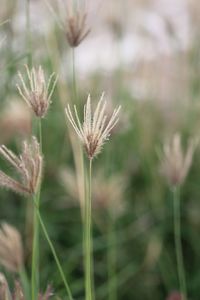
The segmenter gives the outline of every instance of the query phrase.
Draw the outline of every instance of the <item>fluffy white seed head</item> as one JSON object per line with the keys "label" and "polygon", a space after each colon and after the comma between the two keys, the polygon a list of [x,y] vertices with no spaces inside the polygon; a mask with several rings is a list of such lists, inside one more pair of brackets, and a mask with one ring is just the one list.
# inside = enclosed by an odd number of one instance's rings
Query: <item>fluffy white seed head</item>
{"label": "fluffy white seed head", "polygon": [[197,141],[196,139],[192,139],[189,141],[187,149],[185,153],[183,151],[181,143],[181,137],[179,133],[175,133],[171,140],[164,143],[163,150],[163,157],[161,165],[161,170],[163,174],[166,178],[170,186],[177,186],[181,185],[184,181],[188,173],[192,163],[193,155],[195,149],[197,145]]}
{"label": "fluffy white seed head", "polygon": [[23,147],[21,155],[17,156],[10,150],[4,145],[0,146],[0,154],[15,170],[20,178],[20,180],[16,180],[7,175],[2,171],[0,169],[0,186],[10,189],[17,193],[23,194],[27,196],[36,194],[40,185],[42,174],[43,162],[43,158],[40,152],[40,146],[36,138],[32,136],[32,140],[29,144],[26,140],[23,144]]}
{"label": "fluffy white seed head", "polygon": [[21,85],[17,84],[17,88],[21,96],[33,111],[37,117],[42,118],[46,115],[47,112],[51,102],[51,98],[57,81],[57,76],[56,78],[55,73],[52,73],[49,78],[48,82],[46,82],[44,71],[42,67],[40,66],[37,68],[33,67],[32,69],[29,69],[27,65],[25,65],[28,84],[24,83],[26,81],[20,72],[18,72],[19,80],[20,78]]}
{"label": "fluffy white seed head", "polygon": [[110,133],[114,126],[117,125],[119,112],[121,107],[120,106],[114,110],[109,120],[107,120],[107,116],[105,113],[106,106],[106,102],[104,99],[104,93],[99,101],[95,110],[93,114],[91,104],[91,99],[90,94],[84,107],[84,119],[82,124],[78,115],[76,106],[74,104],[74,114],[73,114],[69,105],[67,107],[65,111],[68,119],[73,127],[79,138],[83,144],[84,148],[89,159],[92,159],[100,152],[105,141],[109,139]]}
{"label": "fluffy white seed head", "polygon": [[8,271],[15,272],[20,272],[23,266],[23,249],[21,236],[18,230],[14,227],[6,223],[3,223],[0,230],[0,264],[4,266]]}

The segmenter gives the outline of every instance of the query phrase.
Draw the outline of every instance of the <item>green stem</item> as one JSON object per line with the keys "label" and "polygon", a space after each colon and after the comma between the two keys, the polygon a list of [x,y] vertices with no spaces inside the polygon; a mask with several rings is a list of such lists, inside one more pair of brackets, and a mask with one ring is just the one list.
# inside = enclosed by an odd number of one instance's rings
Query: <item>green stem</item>
{"label": "green stem", "polygon": [[42,122],[40,118],[38,122],[39,130],[39,138],[40,148],[40,152],[43,153],[42,144]]}
{"label": "green stem", "polygon": [[[38,247],[39,243],[39,227],[36,209],[34,207],[34,234],[33,241],[32,260],[32,265],[31,272],[32,270],[31,281],[31,290],[32,300],[35,300],[37,296],[39,289],[39,277],[38,279],[39,272],[38,267],[39,263],[38,261],[39,259],[38,254],[39,256],[39,251]],[[34,201],[38,207],[39,205],[39,193],[37,193],[38,194],[34,197]]]}
{"label": "green stem", "polygon": [[173,190],[174,214],[174,237],[175,241],[176,257],[177,261],[178,275],[181,293],[182,293],[182,300],[187,300],[187,293],[185,276],[183,258],[182,248],[181,239],[181,229],[180,210],[180,189],[177,187],[176,186]]}
{"label": "green stem", "polygon": [[92,215],[91,194],[91,187],[92,167],[92,159],[90,159],[89,162],[89,169],[88,186],[88,190],[87,197],[85,205],[86,205],[85,210],[85,234],[84,239],[85,237],[85,296],[86,300],[92,300],[92,250],[92,241],[91,237],[92,225]]}
{"label": "green stem", "polygon": [[[32,261],[32,267],[31,286],[32,287],[31,290],[32,300],[35,300],[38,294],[39,290],[39,239],[40,231],[39,224],[37,216],[37,211],[35,207],[34,208],[34,233],[33,242]],[[41,120],[40,118],[38,122],[39,130],[39,136],[40,150],[42,154],[42,125]],[[40,198],[41,186],[40,186],[36,195],[34,198],[34,204],[35,202],[37,207],[39,210],[40,204]]]}
{"label": "green stem", "polygon": [[76,76],[76,72],[75,57],[75,50],[76,49],[72,48],[72,75],[73,79],[72,77],[73,83],[73,91],[74,103],[79,106],[77,107],[80,108],[79,105],[79,103],[77,103],[78,101],[77,89]]}
{"label": "green stem", "polygon": [[28,66],[31,67],[32,65],[32,56],[31,52],[32,48],[31,33],[30,18],[30,0],[26,0],[26,29],[27,27],[26,39],[28,54]]}
{"label": "green stem", "polygon": [[73,300],[72,294],[71,292],[68,284],[63,271],[57,255],[54,247],[51,241],[45,226],[41,216],[38,208],[36,202],[35,203],[37,215],[39,221],[45,237],[48,243],[54,258],[58,269],[59,271],[64,284],[69,300]]}
{"label": "green stem", "polygon": [[29,283],[26,271],[24,267],[23,266],[19,272],[19,274],[22,285],[25,296],[25,299],[30,299],[30,296]]}
{"label": "green stem", "polygon": [[113,218],[112,218],[108,220],[110,223],[108,227],[108,250],[107,255],[108,275],[108,299],[111,300],[117,300],[117,286],[116,267],[116,260],[117,262],[116,255],[117,257],[116,248],[116,238],[114,222]]}

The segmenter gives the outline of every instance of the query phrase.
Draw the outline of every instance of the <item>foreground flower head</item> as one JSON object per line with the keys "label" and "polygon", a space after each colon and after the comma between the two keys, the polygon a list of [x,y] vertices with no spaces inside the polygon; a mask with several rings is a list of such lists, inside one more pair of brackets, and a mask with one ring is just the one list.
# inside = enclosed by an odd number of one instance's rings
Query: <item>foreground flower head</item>
{"label": "foreground flower head", "polygon": [[111,131],[118,121],[118,116],[121,106],[114,110],[112,115],[109,121],[107,120],[107,116],[105,115],[106,103],[105,99],[103,94],[97,105],[96,110],[92,114],[91,105],[90,94],[84,107],[84,120],[82,125],[78,115],[76,106],[74,104],[74,110],[75,118],[72,113],[69,104],[66,109],[66,114],[69,120],[77,134],[84,146],[87,155],[90,160],[94,158],[101,150],[102,147],[106,140],[108,140]]}
{"label": "foreground flower head", "polygon": [[41,66],[37,68],[35,68],[29,69],[27,65],[25,65],[27,75],[27,79],[29,83],[27,86],[21,73],[19,71],[18,75],[21,82],[21,86],[20,87],[17,83],[17,86],[19,93],[31,109],[32,109],[36,116],[41,118],[45,116],[48,110],[49,106],[51,102],[51,98],[57,81],[57,76],[56,78],[55,73],[52,73],[49,78],[48,82],[46,82],[44,72]]}
{"label": "foreground flower head", "polygon": [[180,293],[175,291],[171,293],[170,294],[166,299],[167,300],[183,300],[186,298]]}
{"label": "foreground flower head", "polygon": [[0,264],[4,266],[8,271],[15,272],[20,272],[23,266],[23,248],[22,243],[21,236],[17,229],[14,227],[6,223],[3,223],[0,230]]}
{"label": "foreground flower head", "polygon": [[171,186],[177,186],[181,185],[184,181],[187,175],[191,165],[194,151],[197,145],[197,140],[191,139],[188,145],[186,153],[184,155],[181,143],[181,137],[178,133],[173,136],[171,140],[164,144],[163,151],[164,155],[161,166],[161,170],[163,174],[166,178]]}
{"label": "foreground flower head", "polygon": [[68,12],[66,24],[66,35],[68,42],[71,47],[77,47],[87,36],[90,32],[90,30],[87,26],[87,14],[84,9],[85,8],[73,8],[74,3],[73,5],[72,0],[71,2],[68,6]]}
{"label": "foreground flower head", "polygon": [[0,153],[9,164],[13,167],[20,177],[20,181],[14,179],[7,175],[2,171],[0,171],[0,186],[10,189],[15,192],[26,195],[27,196],[36,194],[38,190],[40,184],[42,172],[43,160],[42,156],[40,152],[40,146],[35,137],[32,137],[31,144],[26,141],[23,144],[22,155],[17,156],[10,150],[4,145],[0,146]]}
{"label": "foreground flower head", "polygon": [[[15,281],[14,288],[12,292],[11,291],[9,287],[8,283],[4,275],[5,274],[0,273],[0,300],[27,300],[27,296],[26,298],[21,284],[19,281]],[[45,293],[43,294],[39,293],[38,297],[37,295],[37,300],[49,300],[53,294],[50,286],[48,286]]]}

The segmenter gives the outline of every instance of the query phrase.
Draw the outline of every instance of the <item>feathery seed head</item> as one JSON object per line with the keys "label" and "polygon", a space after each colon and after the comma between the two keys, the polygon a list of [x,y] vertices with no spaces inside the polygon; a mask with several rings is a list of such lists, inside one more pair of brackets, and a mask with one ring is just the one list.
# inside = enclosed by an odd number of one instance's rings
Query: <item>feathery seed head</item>
{"label": "feathery seed head", "polygon": [[0,299],[4,300],[11,299],[11,295],[7,281],[4,275],[5,274],[0,273]]}
{"label": "feathery seed head", "polygon": [[87,14],[84,9],[79,8],[73,9],[73,3],[70,3],[68,7],[68,14],[66,24],[66,35],[69,45],[73,48],[78,46],[87,36],[90,32],[90,29],[88,28],[86,23],[87,19]]}
{"label": "feathery seed head", "polygon": [[23,250],[21,236],[17,229],[14,227],[6,223],[3,223],[0,230],[0,264],[4,266],[8,271],[15,272],[19,272],[23,266]]}
{"label": "feathery seed head", "polygon": [[[26,298],[21,284],[19,281],[15,281],[13,290],[11,292],[4,274],[0,273],[0,300],[27,300],[27,296]],[[40,293],[38,294],[36,299],[39,300],[49,300],[53,294],[50,286],[48,286],[44,294]]]}
{"label": "feathery seed head", "polygon": [[82,125],[78,115],[76,106],[74,104],[74,112],[75,118],[73,115],[70,106],[68,105],[65,111],[68,119],[76,132],[84,147],[87,155],[90,160],[94,158],[101,151],[102,147],[106,140],[108,140],[111,131],[118,121],[118,116],[121,106],[114,110],[112,115],[109,121],[107,121],[107,117],[105,113],[106,106],[106,102],[104,99],[104,93],[99,101],[95,110],[92,114],[90,94],[84,107],[84,120]]}
{"label": "feathery seed head", "polygon": [[176,133],[172,138],[172,140],[164,144],[163,149],[163,154],[164,156],[161,165],[161,170],[163,174],[166,178],[171,186],[177,186],[181,185],[184,181],[189,171],[190,167],[192,163],[193,155],[194,151],[197,146],[197,140],[195,139],[191,139],[188,145],[188,147],[186,152],[184,155],[181,143],[181,138],[180,134]]}
{"label": "feathery seed head", "polygon": [[40,150],[40,146],[35,137],[32,137],[31,143],[29,144],[25,141],[23,145],[22,155],[17,156],[10,150],[4,145],[0,146],[0,155],[2,155],[6,161],[10,163],[10,164],[16,171],[20,177],[21,181],[18,181],[5,174],[3,171],[0,171],[0,186],[13,190],[13,191],[27,196],[36,194],[38,190],[41,180],[43,163],[43,159]]}
{"label": "feathery seed head", "polygon": [[33,111],[37,117],[42,118],[45,116],[48,110],[49,106],[51,102],[51,98],[57,81],[57,78],[54,73],[51,74],[47,84],[45,77],[44,72],[41,66],[37,68],[35,68],[29,69],[27,65],[25,65],[27,75],[29,84],[29,86],[28,87],[21,73],[19,71],[18,75],[21,82],[21,86],[20,87],[17,83],[17,88],[19,92],[19,93],[28,105]]}

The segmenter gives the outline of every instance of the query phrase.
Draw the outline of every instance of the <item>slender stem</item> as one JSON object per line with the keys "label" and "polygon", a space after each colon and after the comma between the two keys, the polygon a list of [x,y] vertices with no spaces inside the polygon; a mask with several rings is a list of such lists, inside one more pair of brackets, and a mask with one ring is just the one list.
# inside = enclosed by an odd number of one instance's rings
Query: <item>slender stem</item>
{"label": "slender stem", "polygon": [[116,241],[115,224],[113,218],[111,218],[110,220],[109,218],[108,234],[108,250],[107,255],[108,275],[108,300],[117,300],[117,284],[116,269],[116,265],[117,257],[116,259],[117,254],[116,247]]}
{"label": "slender stem", "polygon": [[29,291],[30,293],[29,287],[29,283],[26,271],[24,267],[24,265],[19,272],[20,279],[22,284],[25,296],[25,299],[30,299],[30,296]]}
{"label": "slender stem", "polygon": [[28,64],[30,68],[32,65],[32,55],[31,50],[32,46],[31,35],[30,16],[30,0],[26,0],[26,29],[27,27],[26,39],[28,54]]}
{"label": "slender stem", "polygon": [[65,287],[69,300],[73,300],[72,294],[66,279],[60,263],[54,247],[51,241],[45,226],[41,216],[38,208],[36,202],[35,203],[35,204],[37,215],[39,221],[45,237],[48,243],[55,260],[57,267],[59,271]]}
{"label": "slender stem", "polygon": [[77,106],[78,102],[77,104],[78,99],[77,94],[77,89],[76,76],[76,72],[75,57],[75,50],[76,49],[72,48],[72,68],[73,84],[73,93],[74,101]]}
{"label": "slender stem", "polygon": [[[32,265],[31,272],[32,270],[31,279],[31,290],[32,300],[35,300],[37,296],[39,288],[39,277],[38,279],[39,272],[38,268],[39,264],[39,256],[38,258],[39,252],[38,246],[39,244],[39,227],[36,209],[34,207],[34,234],[33,241],[32,260]],[[34,198],[34,202],[39,206],[39,194],[38,192]]]}
{"label": "slender stem", "polygon": [[39,130],[39,137],[40,149],[41,153],[43,153],[42,144],[42,122],[40,118],[38,122]]}
{"label": "slender stem", "polygon": [[180,210],[180,189],[177,187],[176,186],[173,190],[174,214],[174,235],[175,243],[176,255],[177,263],[178,275],[181,293],[182,293],[182,300],[187,300],[187,293],[185,276],[183,258],[182,248],[181,239],[181,229]]}
{"label": "slender stem", "polygon": [[92,159],[90,159],[89,162],[89,167],[88,186],[88,190],[87,197],[85,205],[86,205],[85,210],[85,237],[84,235],[85,241],[85,299],[88,300],[92,300],[92,282],[93,284],[92,275],[92,241],[91,237],[92,225],[92,217],[91,192],[91,188],[92,168]]}
{"label": "slender stem", "polygon": [[[32,267],[31,286],[32,287],[31,290],[32,300],[35,300],[37,296],[39,289],[39,244],[40,228],[37,216],[37,211],[35,207],[34,208],[34,233],[33,242],[32,261]],[[40,150],[42,154],[42,125],[41,120],[40,118],[38,122],[39,130],[39,134]],[[41,186],[40,186],[36,195],[34,198],[34,202],[36,203],[38,210],[40,206],[40,198]]]}

